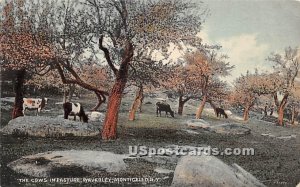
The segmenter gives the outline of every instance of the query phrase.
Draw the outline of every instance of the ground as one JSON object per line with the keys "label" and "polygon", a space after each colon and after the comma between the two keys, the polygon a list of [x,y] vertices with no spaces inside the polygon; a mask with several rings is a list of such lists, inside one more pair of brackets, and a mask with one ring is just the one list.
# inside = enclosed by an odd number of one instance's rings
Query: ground
{"label": "ground", "polygon": [[[278,127],[271,123],[255,119],[243,124],[251,129],[251,134],[242,136],[224,135],[209,132],[201,129],[197,129],[198,134],[192,134],[185,131],[186,127],[184,123],[187,119],[193,118],[194,110],[199,101],[190,101],[185,108],[184,115],[181,117],[175,114],[177,118],[161,117],[156,117],[155,110],[155,104],[156,100],[149,97],[144,98],[143,113],[138,113],[136,121],[128,121],[128,110],[133,99],[131,94],[127,94],[123,101],[119,116],[118,133],[118,139],[113,141],[107,141],[101,140],[99,136],[93,137],[84,137],[50,138],[18,137],[9,136],[1,134],[2,153],[1,164],[1,186],[23,186],[23,184],[19,184],[17,179],[26,177],[13,171],[6,166],[10,162],[16,160],[24,156],[48,151],[67,150],[71,149],[82,150],[91,150],[108,151],[120,154],[128,154],[128,146],[141,145],[158,148],[170,145],[195,146],[197,147],[207,145],[218,148],[222,150],[226,148],[254,148],[255,152],[255,156],[216,156],[228,164],[236,163],[252,174],[259,180],[267,186],[289,186],[293,187],[300,182],[300,130],[299,126],[293,127]],[[162,178],[157,184],[150,184],[153,186],[168,186],[172,183],[173,173],[165,174],[155,172],[154,168],[162,168],[174,170],[176,166],[176,162],[172,163],[155,163],[142,159],[138,161],[125,160],[130,167],[126,173],[115,173],[109,174],[100,172],[99,176],[91,176],[94,177],[145,177]],[[49,104],[41,115],[50,116],[62,115],[62,108],[54,103],[61,101],[59,97],[53,97],[49,99]],[[6,126],[10,116],[10,109],[11,103],[2,100],[1,114],[1,127]],[[214,116],[209,115],[204,115],[203,119],[211,123],[220,124],[230,122],[243,123],[236,119],[219,119]],[[88,96],[84,98],[77,99],[87,110],[93,106],[95,98]],[[26,186],[42,186],[39,184],[31,183]],[[168,101],[174,107],[177,101]],[[105,106],[101,106],[100,111],[105,110]],[[292,138],[277,138],[280,137],[287,137],[293,135]],[[47,184],[43,184],[43,186],[54,186]],[[91,183],[84,186],[93,186]],[[264,136],[261,134],[269,134]]]}

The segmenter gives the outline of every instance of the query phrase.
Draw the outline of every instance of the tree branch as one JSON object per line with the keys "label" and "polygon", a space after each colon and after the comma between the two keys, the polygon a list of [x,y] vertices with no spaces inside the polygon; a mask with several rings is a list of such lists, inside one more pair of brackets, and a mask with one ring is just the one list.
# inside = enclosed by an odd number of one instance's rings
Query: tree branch
{"label": "tree branch", "polygon": [[109,66],[115,75],[117,75],[118,70],[117,69],[114,65],[110,57],[110,54],[107,48],[103,46],[103,37],[105,36],[101,35],[99,39],[99,49],[103,51],[105,56],[105,58]]}

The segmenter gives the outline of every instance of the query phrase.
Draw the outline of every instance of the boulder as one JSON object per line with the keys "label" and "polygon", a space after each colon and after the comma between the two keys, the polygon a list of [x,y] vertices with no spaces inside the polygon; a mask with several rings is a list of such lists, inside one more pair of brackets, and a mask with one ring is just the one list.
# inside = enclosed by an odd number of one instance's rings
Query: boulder
{"label": "boulder", "polygon": [[169,173],[173,173],[175,171],[171,170],[162,168],[159,167],[154,170],[154,171],[158,173],[169,174]]}
{"label": "boulder", "polygon": [[100,112],[94,111],[90,113],[89,118],[90,121],[98,121],[103,122],[105,118],[105,114],[104,114]]}
{"label": "boulder", "polygon": [[240,124],[236,124],[226,123],[227,124],[216,125],[211,127],[210,130],[210,131],[221,134],[228,134],[239,135],[243,135],[250,134],[251,131],[252,130]]}
{"label": "boulder", "polygon": [[258,181],[255,177],[246,171],[236,164],[232,167],[226,164],[214,156],[209,156],[204,155],[200,156],[186,156],[182,157],[178,163],[174,173],[174,177],[171,186],[176,187],[186,186],[195,187],[201,186],[202,187],[263,187],[264,185]]}
{"label": "boulder", "polygon": [[4,127],[0,131],[5,134],[11,134],[17,136],[26,136],[47,137],[53,137],[76,136],[95,136],[99,134],[99,126],[95,124],[87,123],[60,118],[54,118],[42,116],[26,116],[22,117],[19,117],[12,120]]}
{"label": "boulder", "polygon": [[209,129],[211,126],[211,124],[202,119],[193,119],[186,121],[186,123],[188,127],[193,129],[198,128]]}
{"label": "boulder", "polygon": [[26,156],[19,159],[8,164],[8,168],[9,167],[16,172],[34,177],[82,177],[87,176],[100,171],[111,172],[119,172],[123,170],[126,170],[127,166],[124,161],[124,159],[129,157],[125,155],[116,154],[109,152],[100,151],[80,150],[68,150],[66,151],[56,151],[41,153],[33,155]]}

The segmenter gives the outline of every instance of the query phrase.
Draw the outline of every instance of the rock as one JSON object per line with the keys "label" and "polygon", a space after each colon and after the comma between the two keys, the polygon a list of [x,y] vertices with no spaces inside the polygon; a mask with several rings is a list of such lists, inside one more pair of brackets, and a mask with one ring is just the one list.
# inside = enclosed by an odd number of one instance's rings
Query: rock
{"label": "rock", "polygon": [[234,167],[229,166],[217,158],[213,156],[207,156],[203,155],[201,156],[186,156],[182,157],[178,163],[174,173],[174,177],[171,186],[176,187],[187,186],[196,187],[200,186],[207,187],[260,187],[265,186],[256,179],[256,178],[242,168],[235,164]]}
{"label": "rock", "polygon": [[175,171],[171,170],[170,170],[162,168],[156,168],[154,171],[158,173],[169,174],[169,173],[173,173]]}
{"label": "rock", "polygon": [[67,151],[57,151],[41,153],[34,155],[26,156],[19,159],[8,164],[8,168],[9,167],[16,172],[34,177],[82,177],[87,176],[100,171],[111,172],[119,172],[123,170],[126,170],[127,166],[123,160],[129,156],[124,155],[116,154],[109,152],[98,151],[80,150],[69,150]]}
{"label": "rock", "polygon": [[94,121],[98,121],[103,122],[105,118],[105,114],[104,114],[100,112],[93,111],[89,116],[89,120]]}
{"label": "rock", "polygon": [[191,130],[186,129],[182,129],[182,131],[184,131],[190,134],[200,134],[198,132]]}
{"label": "rock", "polygon": [[296,138],[296,135],[291,135],[289,136],[285,136],[275,137],[282,140],[289,140],[293,138]]}
{"label": "rock", "polygon": [[240,124],[233,124],[227,123],[225,124],[224,124],[213,126],[210,129],[210,131],[221,134],[226,134],[243,135],[250,134],[251,131],[252,130]]}
{"label": "rock", "polygon": [[225,110],[225,113],[229,116],[231,116],[233,113],[229,110]]}
{"label": "rock", "polygon": [[188,127],[193,129],[198,128],[202,128],[207,129],[211,127],[211,125],[209,123],[202,119],[190,119],[192,120],[188,120],[186,123]]}
{"label": "rock", "polygon": [[11,134],[17,136],[26,136],[47,137],[53,137],[76,136],[95,136],[99,134],[99,126],[94,124],[86,123],[79,122],[61,118],[53,118],[42,116],[26,116],[22,117],[19,117],[10,121],[7,125],[0,130],[2,132],[6,134]]}

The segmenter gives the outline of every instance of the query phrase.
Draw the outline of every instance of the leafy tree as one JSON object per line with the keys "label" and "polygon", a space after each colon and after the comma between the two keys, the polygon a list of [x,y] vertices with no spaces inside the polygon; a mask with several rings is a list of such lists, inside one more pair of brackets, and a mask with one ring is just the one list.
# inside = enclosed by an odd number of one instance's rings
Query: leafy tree
{"label": "leafy tree", "polygon": [[230,66],[229,62],[226,62],[227,57],[223,55],[219,56],[216,52],[215,50],[211,50],[207,51],[199,51],[191,52],[186,54],[185,59],[187,63],[191,70],[191,75],[196,75],[195,79],[197,79],[197,86],[200,91],[201,89],[201,97],[202,101],[200,103],[199,107],[196,112],[196,117],[197,119],[201,118],[201,115],[204,108],[205,104],[208,100],[209,96],[209,92],[214,88],[215,83],[219,76],[226,76],[230,73],[228,72],[235,66]]}
{"label": "leafy tree", "polygon": [[129,112],[129,120],[134,120],[136,111],[139,107],[141,111],[141,106],[143,101],[144,95],[144,89],[151,88],[157,88],[163,85],[163,84],[167,79],[170,72],[170,67],[168,67],[168,63],[162,63],[162,61],[153,60],[152,53],[143,49],[140,49],[134,57],[131,63],[128,78],[128,86],[133,86],[137,87],[136,95]]}
{"label": "leafy tree", "polygon": [[[274,63],[275,65],[273,66],[275,71],[280,78],[282,84],[279,85],[278,90],[278,91],[273,93],[274,100],[277,107],[278,115],[278,124],[282,126],[283,126],[283,124],[284,110],[288,102],[288,99],[295,85],[295,79],[297,76],[299,72],[300,68],[300,64],[299,49],[295,48],[287,47],[289,48],[286,48],[283,55],[279,54],[272,53],[268,58],[269,61]],[[282,96],[281,102],[279,99],[279,95],[283,95]]]}
{"label": "leafy tree", "polygon": [[[106,0],[102,1],[91,0],[87,0],[87,4],[91,7],[90,12],[95,17],[94,24],[98,34],[100,32],[99,41],[99,49],[103,51],[106,61],[113,72],[115,76],[115,81],[110,94],[109,98],[107,111],[102,132],[102,139],[115,139],[117,136],[116,132],[118,117],[118,113],[121,101],[123,91],[126,85],[128,78],[128,71],[135,55],[138,49],[142,48],[151,50],[161,50],[163,53],[166,52],[170,42],[177,44],[175,45],[186,44],[195,45],[200,44],[200,39],[195,36],[200,30],[202,20],[203,10],[198,4],[179,0],[153,1],[138,1],[122,0],[110,1]],[[109,41],[109,44],[104,45],[104,41]]]}
{"label": "leafy tree", "polygon": [[247,73],[246,75],[242,75],[238,78],[236,79],[235,83],[235,87],[233,92],[231,96],[233,103],[243,106],[244,110],[244,112],[243,117],[245,121],[249,119],[249,112],[256,103],[259,97],[258,96],[271,94],[275,92],[281,83],[280,78],[279,80],[275,73],[271,74],[263,73],[259,74],[257,70],[256,72],[252,74],[248,72]]}
{"label": "leafy tree", "polygon": [[32,15],[28,14],[28,9],[33,8],[25,6],[26,1],[20,0],[10,1],[4,5],[0,25],[1,30],[0,37],[0,46],[1,50],[0,57],[1,67],[4,69],[9,69],[16,70],[15,96],[15,100],[12,115],[12,119],[23,115],[22,111],[23,95],[23,86],[26,72],[44,75],[48,70],[49,63],[54,61],[58,56],[52,44],[44,30],[35,29],[34,24],[32,21]]}

